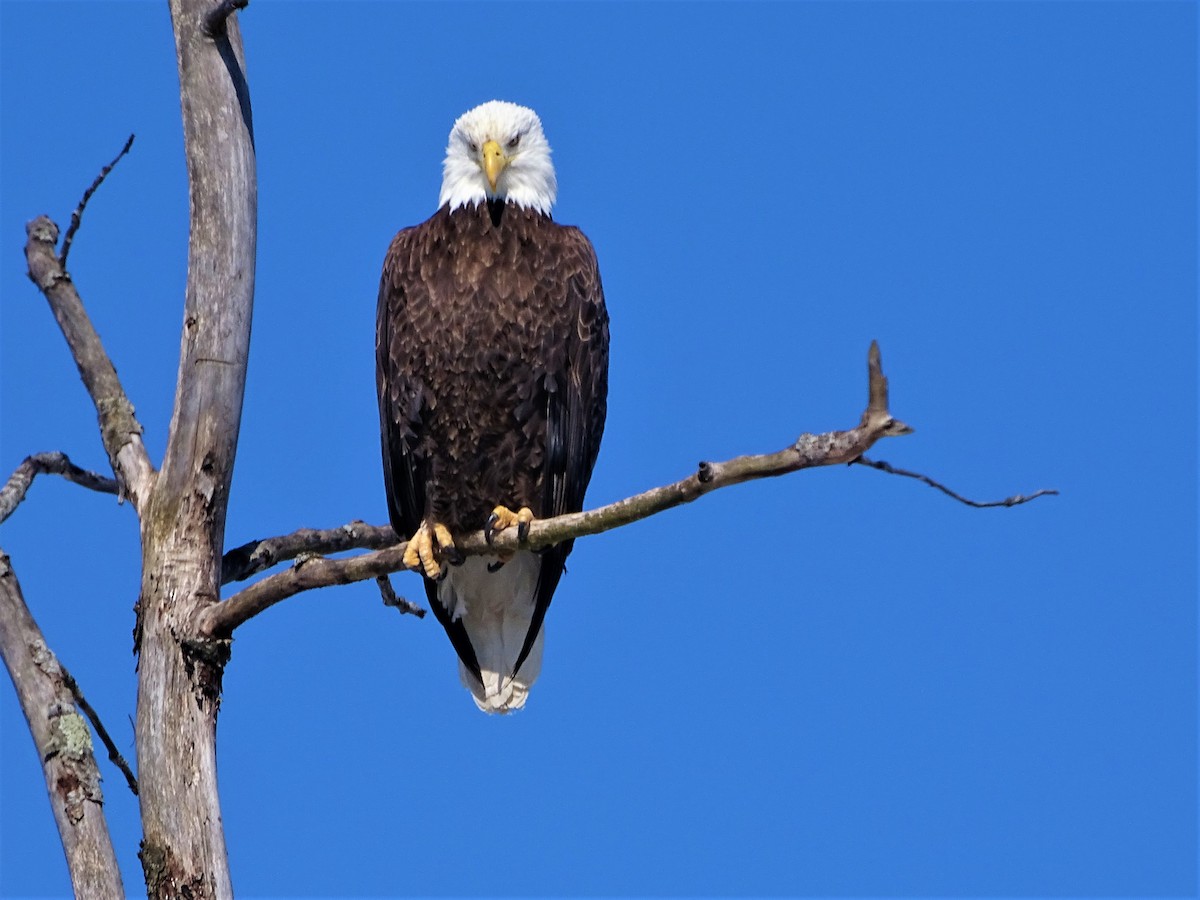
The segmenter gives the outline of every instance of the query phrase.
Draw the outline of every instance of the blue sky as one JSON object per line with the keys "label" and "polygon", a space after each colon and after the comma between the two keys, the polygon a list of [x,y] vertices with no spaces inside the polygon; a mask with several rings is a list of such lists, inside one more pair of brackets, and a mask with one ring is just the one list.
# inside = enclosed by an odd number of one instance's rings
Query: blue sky
{"label": "blue sky", "polygon": [[[969,510],[916,483],[859,468],[819,470],[731,489],[632,527],[579,542],[548,618],[545,666],[525,712],[502,720],[479,714],[458,682],[453,651],[434,621],[397,617],[368,583],[293,598],[238,631],[219,724],[220,781],[234,880],[242,896],[610,894],[958,895],[1189,895],[1197,890],[1197,534],[1196,5],[1192,3],[304,4],[255,0],[242,16],[257,137],[260,208],[256,322],[227,541],[385,517],[373,392],[373,322],[379,266],[392,233],[433,213],[446,134],[458,113],[497,96],[539,111],[559,170],[558,220],[580,225],[597,245],[613,326],[610,420],[588,501],[598,505],[687,474],[699,459],[778,450],[800,433],[854,425],[865,397],[865,349],[880,340],[896,413],[917,431],[872,453],[985,500],[1052,486],[1063,495],[1011,510]],[[187,201],[173,48],[165,3],[4,3],[0,4],[0,472],[5,478],[27,453],[59,449],[91,469],[105,465],[92,409],[45,303],[24,276],[24,221],[46,212],[65,225],[82,191],[132,131],[137,144],[90,205],[69,266],[160,459],[172,401],[185,270]],[[131,753],[135,682],[130,634],[138,577],[136,518],[109,498],[45,477],[0,532],[35,616],[125,751]],[[11,689],[0,688],[0,894],[64,894],[69,885],[33,749]],[[128,889],[139,894],[137,803],[105,761],[107,805]],[[415,576],[396,577],[400,592],[421,597]]]}

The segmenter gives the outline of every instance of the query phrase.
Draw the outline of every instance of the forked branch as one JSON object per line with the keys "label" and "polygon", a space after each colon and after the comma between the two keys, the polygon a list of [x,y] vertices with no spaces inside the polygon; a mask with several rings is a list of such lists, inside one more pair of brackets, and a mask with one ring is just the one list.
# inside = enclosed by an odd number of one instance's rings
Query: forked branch
{"label": "forked branch", "polygon": [[119,494],[119,486],[115,480],[83,469],[73,464],[65,454],[55,451],[31,455],[20,464],[0,490],[0,522],[6,520],[25,497],[35,477],[39,474],[57,474],[78,485],[103,493]]}

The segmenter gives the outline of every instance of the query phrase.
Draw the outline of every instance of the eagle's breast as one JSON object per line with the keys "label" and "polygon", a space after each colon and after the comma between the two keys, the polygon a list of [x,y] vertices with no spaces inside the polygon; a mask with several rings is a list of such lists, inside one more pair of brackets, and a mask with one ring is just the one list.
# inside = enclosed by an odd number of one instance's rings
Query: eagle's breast
{"label": "eagle's breast", "polygon": [[570,347],[580,344],[581,316],[572,304],[570,243],[561,241],[563,228],[541,213],[508,207],[495,222],[486,205],[441,211],[417,230],[424,232],[404,241],[392,270],[396,291],[404,297],[392,311],[392,355],[409,385],[410,397],[400,398],[407,422],[397,423],[410,442],[415,464],[426,473],[424,516],[443,522],[454,532],[479,530],[495,505],[528,506],[538,517],[554,513],[546,508],[544,471],[550,394],[566,388],[570,378]]}

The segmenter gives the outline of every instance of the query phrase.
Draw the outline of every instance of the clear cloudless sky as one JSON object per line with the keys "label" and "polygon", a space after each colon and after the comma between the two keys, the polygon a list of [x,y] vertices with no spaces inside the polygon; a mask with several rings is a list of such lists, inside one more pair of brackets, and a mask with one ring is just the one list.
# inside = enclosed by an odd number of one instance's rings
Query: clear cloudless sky
{"label": "clear cloudless sky", "polygon": [[[1063,494],[1010,510],[971,510],[916,482],[857,467],[822,469],[730,489],[642,523],[579,542],[548,618],[544,671],[523,713],[489,719],[472,706],[441,628],[383,607],[373,583],[309,593],[275,607],[237,632],[219,723],[219,776],[233,875],[241,896],[492,895],[1193,895],[1197,887],[1197,359],[1196,4],[1187,2],[678,4],[254,3],[242,14],[259,165],[259,252],[252,352],[227,542],[385,517],[373,390],[373,328],[378,272],[391,235],[435,211],[444,141],[457,114],[492,97],[523,102],[541,113],[559,175],[558,221],[580,224],[598,249],[613,325],[609,424],[588,501],[596,506],[688,474],[699,460],[778,450],[801,433],[853,426],[865,401],[867,344],[880,340],[896,413],[917,431],[871,452],[984,500],[1052,486]],[[187,197],[172,37],[166,3],[0,3],[2,478],[30,452],[61,449],[87,468],[105,468],[92,408],[44,300],[24,276],[24,222],[45,212],[65,226],[83,190],[133,131],[136,145],[92,201],[70,257],[70,269],[160,460],[173,396],[186,262]],[[45,476],[0,531],[33,613],[124,751],[132,757],[135,680],[130,631],[139,577],[135,515],[112,499]],[[33,747],[11,689],[0,684],[0,894],[63,895],[70,889]],[[106,806],[128,890],[141,894],[136,801],[104,760]],[[397,589],[424,601],[417,578],[400,574]]]}

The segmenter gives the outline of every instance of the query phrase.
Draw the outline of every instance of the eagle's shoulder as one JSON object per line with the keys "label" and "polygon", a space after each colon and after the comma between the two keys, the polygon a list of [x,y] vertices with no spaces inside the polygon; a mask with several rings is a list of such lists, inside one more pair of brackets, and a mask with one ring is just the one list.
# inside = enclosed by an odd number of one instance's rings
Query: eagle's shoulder
{"label": "eagle's shoulder", "polygon": [[553,223],[555,238],[560,253],[572,257],[588,268],[598,268],[594,246],[591,241],[579,227],[572,225],[565,225]]}
{"label": "eagle's shoulder", "polygon": [[446,240],[449,224],[447,211],[444,207],[424,222],[401,229],[393,238],[386,252],[383,269],[383,287],[398,288],[398,279],[407,277],[409,273],[420,271],[419,261]]}

